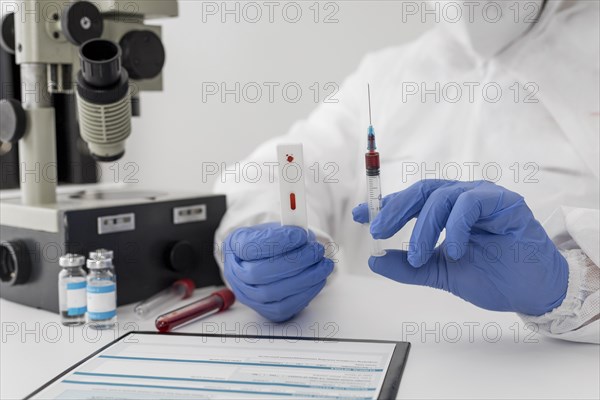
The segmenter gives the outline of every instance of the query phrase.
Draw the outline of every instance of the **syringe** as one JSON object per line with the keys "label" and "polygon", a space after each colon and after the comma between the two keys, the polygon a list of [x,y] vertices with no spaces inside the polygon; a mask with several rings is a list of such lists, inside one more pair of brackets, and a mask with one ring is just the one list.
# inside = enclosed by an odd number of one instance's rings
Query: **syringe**
{"label": "syringe", "polygon": [[[381,209],[382,191],[380,181],[380,163],[379,154],[376,150],[375,133],[372,123],[371,110],[370,85],[368,85],[369,122],[368,135],[368,146],[365,155],[365,160],[367,180],[368,209],[369,213],[369,223],[373,221]],[[371,238],[371,256],[378,257],[385,255],[385,251],[381,249],[381,241]]]}

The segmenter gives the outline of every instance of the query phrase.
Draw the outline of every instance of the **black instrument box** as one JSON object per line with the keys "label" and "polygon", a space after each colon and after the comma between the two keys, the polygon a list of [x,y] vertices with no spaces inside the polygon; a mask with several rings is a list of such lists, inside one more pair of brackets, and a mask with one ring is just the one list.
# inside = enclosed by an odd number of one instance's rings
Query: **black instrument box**
{"label": "black instrument box", "polygon": [[198,287],[223,284],[214,256],[214,234],[226,210],[225,196],[215,195],[198,197],[174,196],[157,193],[143,193],[109,192],[88,193],[82,191],[68,196],[66,201],[61,200],[54,208],[28,207],[2,199],[2,224],[0,228],[0,297],[14,302],[58,313],[58,291],[59,257],[69,252],[87,256],[90,251],[100,248],[113,249],[115,271],[117,278],[117,300],[119,305],[141,301],[182,278],[191,278]]}

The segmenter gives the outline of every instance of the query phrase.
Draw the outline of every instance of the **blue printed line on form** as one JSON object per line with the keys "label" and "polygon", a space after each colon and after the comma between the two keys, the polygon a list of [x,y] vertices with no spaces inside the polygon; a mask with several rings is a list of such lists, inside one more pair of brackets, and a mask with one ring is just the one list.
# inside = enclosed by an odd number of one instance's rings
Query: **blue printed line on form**
{"label": "blue printed line on form", "polygon": [[[305,394],[284,393],[278,392],[245,391],[238,390],[218,389],[209,389],[173,386],[151,385],[134,384],[122,383],[102,382],[78,381],[70,380],[63,380],[62,383],[69,384],[91,385],[110,386],[133,387],[138,388],[162,389],[200,391],[207,392],[234,393],[241,394],[261,395],[265,395],[307,398],[307,397],[318,398],[328,398],[337,399],[346,398],[348,397],[328,396]],[[363,400],[370,400],[372,397],[360,398],[352,397],[352,399]]]}
{"label": "blue printed line on form", "polygon": [[377,388],[352,388],[329,386],[320,386],[310,385],[294,384],[271,382],[259,382],[243,381],[221,380],[190,378],[167,377],[140,375],[114,374],[82,372],[74,372],[74,375],[95,376],[107,377],[124,378],[150,379],[157,380],[167,380],[180,381],[195,382],[218,383],[265,386],[279,386],[290,387],[334,390],[357,391],[375,391]]}
{"label": "blue printed line on form", "polygon": [[265,363],[238,362],[202,360],[182,359],[159,358],[141,357],[120,356],[102,355],[98,357],[101,358],[148,361],[178,362],[191,363],[219,364],[222,365],[242,365],[249,366],[272,367],[297,368],[310,369],[345,371],[378,372],[383,372],[383,369],[359,368],[344,368],[321,366],[299,365]]}

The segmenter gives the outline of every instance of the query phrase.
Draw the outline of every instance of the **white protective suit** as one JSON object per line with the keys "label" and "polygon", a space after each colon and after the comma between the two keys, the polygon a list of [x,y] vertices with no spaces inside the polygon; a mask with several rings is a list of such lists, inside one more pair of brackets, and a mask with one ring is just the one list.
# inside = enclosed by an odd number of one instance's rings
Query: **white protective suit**
{"label": "white protective suit", "polygon": [[[304,143],[309,224],[321,242],[336,242],[326,247],[340,268],[352,271],[368,271],[369,244],[368,227],[353,222],[351,209],[366,199],[364,159],[368,121],[366,86],[371,85],[374,125],[381,158],[381,176],[384,195],[403,190],[418,180],[432,178],[466,180],[487,179],[523,195],[538,220],[544,221],[548,233],[566,257],[570,270],[567,297],[560,307],[540,317],[521,316],[525,321],[537,323],[541,334],[573,341],[600,342],[600,288],[599,139],[600,134],[599,65],[599,1],[559,1],[549,0],[537,24],[507,47],[498,44],[498,52],[490,56],[476,49],[483,42],[469,39],[474,33],[456,25],[442,24],[408,45],[383,50],[365,57],[358,70],[343,83],[336,104],[322,104],[306,120],[296,123],[288,134],[266,142],[242,162],[268,163],[276,160],[276,143]],[[269,181],[270,168],[264,167],[262,180],[237,183],[224,177],[215,190],[227,194],[229,208],[215,237],[218,244],[236,227],[280,220],[278,185]],[[406,248],[414,224],[409,224],[385,244],[385,248]]]}

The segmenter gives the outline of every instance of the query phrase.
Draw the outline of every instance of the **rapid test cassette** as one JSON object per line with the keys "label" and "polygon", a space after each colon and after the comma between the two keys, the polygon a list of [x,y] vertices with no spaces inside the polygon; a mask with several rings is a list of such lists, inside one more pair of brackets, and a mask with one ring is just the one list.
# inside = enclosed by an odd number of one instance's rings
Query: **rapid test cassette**
{"label": "rapid test cassette", "polygon": [[277,157],[279,172],[279,182],[281,206],[281,219],[282,225],[293,225],[308,229],[306,198],[305,195],[305,173],[302,144],[284,144],[277,146]]}

